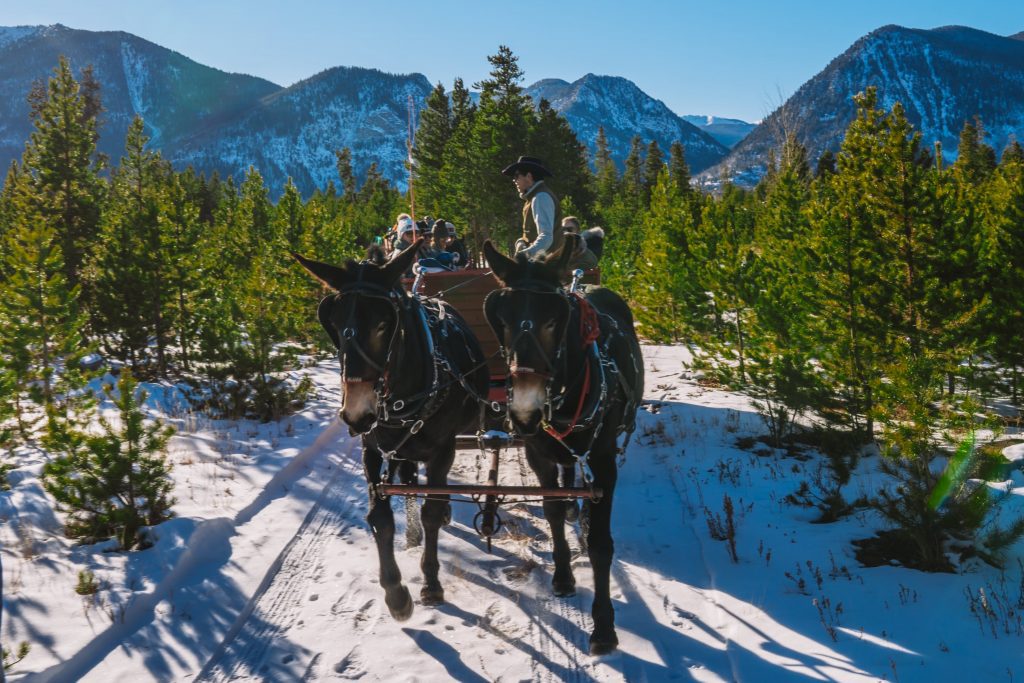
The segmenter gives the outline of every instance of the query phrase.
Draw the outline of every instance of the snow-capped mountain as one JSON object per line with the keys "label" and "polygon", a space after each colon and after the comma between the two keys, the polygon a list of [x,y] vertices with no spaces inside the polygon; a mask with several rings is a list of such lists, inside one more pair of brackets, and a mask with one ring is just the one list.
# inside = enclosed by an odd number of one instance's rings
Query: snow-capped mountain
{"label": "snow-capped mountain", "polygon": [[20,157],[32,128],[26,97],[34,81],[47,81],[62,54],[68,58],[76,78],[81,78],[80,69],[90,63],[100,84],[103,108],[100,149],[115,160],[121,157],[126,130],[135,114],[143,115],[153,147],[167,150],[183,137],[237,116],[265,96],[280,90],[280,86],[252,76],[226,73],[200,64],[178,53],[124,32],[96,32],[71,29],[58,24],[46,27],[0,27],[0,162],[6,167],[11,159]]}
{"label": "snow-capped mountain", "polygon": [[251,165],[260,171],[268,186],[280,190],[289,176],[304,194],[338,180],[335,151],[347,147],[352,150],[353,169],[360,178],[374,161],[383,176],[404,186],[406,181],[407,110],[409,96],[420,107],[431,90],[430,82],[422,74],[396,75],[363,68],[337,67],[326,71],[262,99],[240,115],[181,140],[169,156],[176,165],[211,170],[241,178]]}
{"label": "snow-capped mountain", "polygon": [[726,171],[739,180],[754,181],[761,175],[768,150],[779,146],[787,131],[793,132],[808,149],[811,159],[817,159],[825,149],[837,150],[856,109],[851,98],[869,86],[877,86],[880,106],[886,109],[901,101],[910,122],[921,131],[924,145],[940,141],[946,161],[955,159],[959,133],[964,123],[978,115],[987,133],[987,140],[999,153],[1012,138],[1024,139],[1024,34],[1004,37],[957,25],[929,30],[911,29],[889,25],[864,36],[810,80],[733,149],[726,161],[704,173],[706,181],[716,178]]}
{"label": "snow-capped mountain", "polygon": [[726,147],[731,149],[748,135],[756,127],[757,123],[750,123],[743,120],[706,115],[684,115],[682,118],[706,133]]}
{"label": "snow-capped mountain", "polygon": [[661,101],[651,97],[626,78],[588,74],[572,83],[557,79],[543,79],[524,89],[537,103],[542,98],[548,100],[554,109],[564,115],[582,142],[593,152],[599,127],[603,126],[613,158],[620,164],[629,151],[631,139],[638,134],[646,142],[656,140],[666,156],[673,141],[678,140],[684,145],[687,161],[693,171],[700,171],[722,160],[729,150],[710,135],[675,114]]}

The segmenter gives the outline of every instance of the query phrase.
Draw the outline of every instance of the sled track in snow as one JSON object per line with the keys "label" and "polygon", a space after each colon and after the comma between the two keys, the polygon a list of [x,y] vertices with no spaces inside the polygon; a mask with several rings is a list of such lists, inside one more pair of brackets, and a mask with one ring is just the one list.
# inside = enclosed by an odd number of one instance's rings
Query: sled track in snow
{"label": "sled track in snow", "polygon": [[[352,489],[340,484],[343,479],[356,476],[346,470],[346,463],[337,463],[333,475],[299,529],[268,571],[260,587],[225,639],[195,680],[213,683],[243,679],[272,680],[275,667],[289,665],[295,656],[290,653],[282,663],[267,661],[274,642],[293,625],[308,591],[323,570],[323,547],[333,537],[346,535],[352,528],[361,525],[360,512],[354,503]],[[304,652],[314,667],[319,657],[311,652]]]}
{"label": "sled track in snow", "polygon": [[[531,677],[532,681],[582,683],[593,680],[591,673],[593,666],[589,652],[589,635],[592,628],[589,606],[580,592],[571,597],[558,598],[553,595],[550,583],[550,572],[545,572],[539,596],[534,597],[520,591],[519,601],[525,612],[530,615],[528,629],[524,635],[529,646],[540,655],[531,659]],[[577,523],[567,533],[573,560],[573,569],[578,582],[589,583],[590,563],[576,561],[581,552]],[[515,485],[538,485],[527,464],[522,448],[514,450],[519,467],[506,466],[503,472],[510,473],[508,479],[518,479]],[[548,532],[550,527],[542,515],[533,515],[534,503],[526,513],[537,528]],[[551,542],[549,537],[545,547],[546,565],[553,571]],[[515,590],[522,590],[510,585]]]}

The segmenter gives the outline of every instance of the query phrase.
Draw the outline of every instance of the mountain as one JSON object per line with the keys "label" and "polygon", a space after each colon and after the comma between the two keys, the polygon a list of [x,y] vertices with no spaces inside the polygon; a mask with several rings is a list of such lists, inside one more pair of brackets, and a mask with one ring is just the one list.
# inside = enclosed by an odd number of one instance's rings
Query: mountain
{"label": "mountain", "polygon": [[335,151],[347,147],[351,148],[353,166],[360,178],[373,161],[385,177],[404,186],[406,178],[407,107],[409,96],[420,107],[431,90],[430,82],[422,74],[396,75],[369,69],[338,66],[266,97],[238,116],[183,139],[167,156],[178,166],[191,164],[197,168],[241,178],[250,165],[259,169],[269,187],[281,189],[290,175],[304,195],[337,179]]}
{"label": "mountain", "polygon": [[987,133],[987,140],[999,153],[1011,139],[1024,139],[1024,34],[1004,37],[965,27],[953,26],[929,30],[911,29],[889,25],[864,36],[810,80],[734,148],[725,162],[705,172],[703,179],[710,183],[727,171],[738,182],[755,183],[763,171],[769,149],[780,147],[785,131],[791,131],[808,150],[811,159],[817,159],[826,148],[836,151],[855,112],[852,96],[870,86],[878,87],[879,105],[887,110],[901,101],[910,122],[922,133],[923,144],[930,147],[935,141],[941,142],[945,160],[953,161],[963,123],[978,115]]}
{"label": "mountain", "polygon": [[26,97],[34,81],[47,81],[62,54],[68,57],[77,78],[82,67],[91,64],[100,83],[103,107],[100,149],[116,161],[122,154],[125,134],[134,114],[144,116],[153,148],[172,148],[178,140],[205,128],[236,117],[262,98],[280,90],[280,86],[252,76],[226,73],[197,63],[178,53],[125,32],[96,32],[71,29],[58,24],[46,27],[0,27],[0,162],[6,167],[11,159],[20,157],[32,129]]}
{"label": "mountain", "polygon": [[529,86],[524,90],[537,103],[542,98],[548,100],[554,109],[564,115],[582,142],[593,152],[599,127],[603,126],[613,158],[621,165],[629,150],[632,137],[639,134],[645,143],[655,139],[666,155],[673,141],[678,140],[684,145],[687,161],[692,171],[698,172],[721,161],[728,152],[727,148],[708,134],[675,114],[662,102],[649,96],[626,78],[588,74],[572,83],[557,79],[544,79]]}
{"label": "mountain", "polygon": [[683,119],[708,134],[724,146],[731,149],[743,139],[758,125],[737,119],[725,118],[713,116],[691,115],[683,115]]}

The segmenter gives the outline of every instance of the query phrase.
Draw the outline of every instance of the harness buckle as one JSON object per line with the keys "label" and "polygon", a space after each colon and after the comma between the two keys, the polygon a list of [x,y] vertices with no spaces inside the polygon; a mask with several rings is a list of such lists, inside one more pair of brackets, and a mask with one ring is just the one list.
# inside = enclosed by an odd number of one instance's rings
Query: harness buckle
{"label": "harness buckle", "polygon": [[405,404],[404,400],[400,399],[395,401],[392,405],[392,410],[399,411],[403,409]]}
{"label": "harness buckle", "polygon": [[422,419],[418,419],[412,426],[410,430],[410,434],[417,434],[424,425],[424,421]]}

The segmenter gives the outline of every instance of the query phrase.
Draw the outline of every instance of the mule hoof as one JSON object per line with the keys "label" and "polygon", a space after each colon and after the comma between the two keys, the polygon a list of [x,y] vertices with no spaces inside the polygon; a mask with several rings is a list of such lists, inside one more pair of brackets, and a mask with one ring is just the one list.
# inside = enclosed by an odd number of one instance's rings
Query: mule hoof
{"label": "mule hoof", "polygon": [[567,523],[572,524],[576,523],[578,521],[580,513],[578,503],[574,500],[566,502],[566,514],[565,518]]}
{"label": "mule hoof", "polygon": [[597,656],[608,654],[616,650],[618,646],[618,640],[614,633],[609,637],[596,637],[592,633],[590,640],[590,655]]}
{"label": "mule hoof", "polygon": [[410,617],[413,611],[414,604],[409,591],[404,585],[403,585],[391,591],[386,591],[385,598],[385,602],[393,618],[398,621],[405,621]]}
{"label": "mule hoof", "polygon": [[556,597],[571,597],[577,594],[574,581],[569,582],[553,582],[553,592]]}
{"label": "mule hoof", "polygon": [[425,606],[436,606],[444,603],[444,592],[443,588],[431,588],[425,587],[421,589],[421,603]]}

